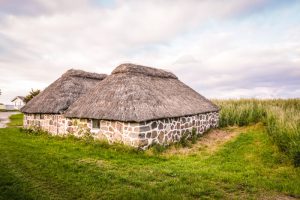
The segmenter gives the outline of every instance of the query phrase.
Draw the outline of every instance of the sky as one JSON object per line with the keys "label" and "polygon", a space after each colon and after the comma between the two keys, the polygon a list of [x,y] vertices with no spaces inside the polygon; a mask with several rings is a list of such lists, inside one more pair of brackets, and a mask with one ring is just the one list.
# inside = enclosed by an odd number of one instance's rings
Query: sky
{"label": "sky", "polygon": [[165,69],[177,75],[179,79],[206,97],[213,98],[300,98],[300,0],[294,0],[147,0],[143,1],[135,0],[0,0],[0,88],[2,92],[0,96],[0,102],[8,104],[17,95],[25,95],[32,89],[44,89],[66,71],[72,68],[93,72],[110,74],[112,70],[122,63],[133,63]]}

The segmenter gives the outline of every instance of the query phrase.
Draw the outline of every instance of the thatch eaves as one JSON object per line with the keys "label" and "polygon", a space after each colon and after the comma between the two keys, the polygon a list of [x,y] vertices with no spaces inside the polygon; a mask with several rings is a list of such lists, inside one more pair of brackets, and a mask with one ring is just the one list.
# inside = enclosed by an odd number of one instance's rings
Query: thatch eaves
{"label": "thatch eaves", "polygon": [[170,72],[158,69],[132,64],[123,64],[118,67],[105,79],[99,83],[85,95],[81,97],[73,104],[69,108],[64,115],[68,117],[114,120],[120,121],[139,122],[157,119],[179,117],[211,112],[220,110],[216,105],[177,79],[175,75]]}
{"label": "thatch eaves", "polygon": [[101,81],[108,76],[104,74],[91,73],[79,70],[70,69],[38,95],[28,102],[21,110],[24,113],[39,113],[56,114],[63,113],[73,103],[82,95],[86,93],[90,89],[95,86],[95,84]]}

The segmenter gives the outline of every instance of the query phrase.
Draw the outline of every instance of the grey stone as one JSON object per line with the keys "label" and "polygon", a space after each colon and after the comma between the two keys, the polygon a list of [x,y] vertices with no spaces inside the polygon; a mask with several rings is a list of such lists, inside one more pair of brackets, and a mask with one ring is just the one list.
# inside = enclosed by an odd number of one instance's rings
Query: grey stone
{"label": "grey stone", "polygon": [[152,130],[153,129],[157,128],[157,122],[155,120],[151,125]]}
{"label": "grey stone", "polygon": [[145,133],[140,133],[139,132],[138,137],[144,139],[145,137]]}
{"label": "grey stone", "polygon": [[69,133],[73,133],[73,128],[72,127],[68,127],[67,130]]}
{"label": "grey stone", "polygon": [[140,128],[140,132],[145,132],[150,131],[150,127],[148,126],[143,126],[141,127]]}
{"label": "grey stone", "polygon": [[108,131],[108,127],[103,126],[101,127],[100,125],[100,129],[103,131]]}
{"label": "grey stone", "polygon": [[160,121],[158,129],[161,130],[162,130],[164,126]]}
{"label": "grey stone", "polygon": [[122,130],[122,124],[119,122],[117,122],[116,125],[116,129],[121,132]]}
{"label": "grey stone", "polygon": [[153,131],[152,134],[152,138],[156,138],[157,136],[157,131]]}
{"label": "grey stone", "polygon": [[148,145],[148,140],[146,139],[142,139],[144,140],[140,140],[139,145],[139,147],[143,147]]}
{"label": "grey stone", "polygon": [[159,143],[162,143],[164,138],[164,133],[165,132],[161,131],[158,136],[158,139]]}
{"label": "grey stone", "polygon": [[147,132],[146,136],[147,138],[151,138],[151,132]]}
{"label": "grey stone", "polygon": [[147,122],[140,122],[139,125],[142,126],[147,125]]}
{"label": "grey stone", "polygon": [[130,132],[132,133],[129,133],[129,137],[133,138],[137,138],[137,136],[138,134],[134,132]]}

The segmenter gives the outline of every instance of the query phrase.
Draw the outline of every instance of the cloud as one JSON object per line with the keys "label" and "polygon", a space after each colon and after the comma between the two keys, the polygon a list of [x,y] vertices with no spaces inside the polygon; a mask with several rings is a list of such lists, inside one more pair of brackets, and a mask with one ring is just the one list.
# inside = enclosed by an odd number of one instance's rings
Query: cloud
{"label": "cloud", "polygon": [[[220,1],[159,1],[128,1],[84,0],[74,1],[66,0],[58,1],[36,0],[28,0],[22,4],[17,0],[5,0],[0,2],[0,75],[0,87],[5,89],[5,95],[0,96],[0,101],[7,101],[15,95],[22,95],[32,88],[44,88],[69,68],[75,68],[102,73],[110,73],[114,67],[123,62],[131,62],[164,68],[174,72],[185,82],[208,97],[215,97],[222,96],[227,97],[248,95],[253,96],[268,92],[280,96],[289,96],[282,89],[275,93],[276,88],[284,88],[295,91],[295,96],[299,96],[299,90],[294,89],[295,84],[299,84],[299,40],[300,30],[296,25],[299,21],[299,16],[293,16],[300,4],[290,5],[269,9],[270,1],[264,0],[249,1],[231,0],[225,4]],[[229,91],[235,91],[229,95]]]}
{"label": "cloud", "polygon": [[77,1],[67,0],[54,1],[44,0],[1,0],[0,3],[0,7],[2,15],[28,16],[35,17],[42,15],[51,15],[56,13],[63,12],[68,13],[76,11],[81,11],[86,10],[89,6],[89,1],[87,0],[75,0]]}

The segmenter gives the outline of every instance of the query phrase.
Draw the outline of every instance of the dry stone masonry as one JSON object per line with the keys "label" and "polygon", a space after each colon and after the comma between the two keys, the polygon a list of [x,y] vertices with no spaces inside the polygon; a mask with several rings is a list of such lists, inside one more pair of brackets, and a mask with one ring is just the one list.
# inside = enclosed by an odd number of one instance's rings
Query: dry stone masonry
{"label": "dry stone masonry", "polygon": [[136,123],[138,122],[122,122],[116,121],[100,120],[100,125],[99,129],[92,129],[92,119],[74,119],[66,118],[62,115],[38,114],[25,114],[24,121],[24,128],[39,128],[48,132],[54,135],[62,135],[72,134],[78,137],[82,137],[86,134],[91,134],[95,139],[106,140],[110,143],[117,142],[143,149],[147,148],[153,144],[158,144],[165,145],[179,141],[182,136],[188,131],[190,134],[194,128],[197,134],[202,134],[209,129],[217,127],[219,122],[219,112],[212,112],[208,113],[190,116],[174,118],[170,118]]}
{"label": "dry stone masonry", "polygon": [[65,132],[66,120],[64,116],[59,114],[24,114],[24,119],[23,124],[24,128],[32,128],[34,129],[39,128],[50,133],[54,135],[61,135],[65,134]]}

